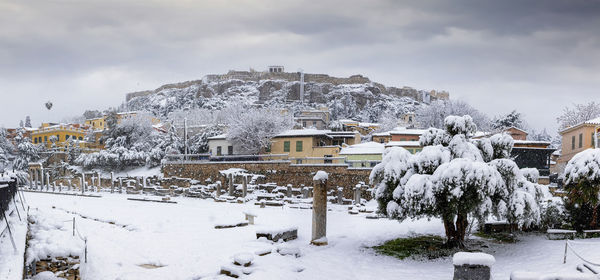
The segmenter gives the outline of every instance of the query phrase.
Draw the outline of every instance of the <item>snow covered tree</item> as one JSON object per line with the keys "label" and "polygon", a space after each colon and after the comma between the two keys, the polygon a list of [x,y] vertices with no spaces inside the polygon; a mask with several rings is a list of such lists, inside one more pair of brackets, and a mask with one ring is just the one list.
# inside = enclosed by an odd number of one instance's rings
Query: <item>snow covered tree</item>
{"label": "snow covered tree", "polygon": [[208,153],[209,149],[208,142],[208,138],[219,135],[223,133],[223,127],[219,125],[209,125],[201,131],[203,132],[198,133],[189,139],[188,142],[189,152],[192,154],[197,154]]}
{"label": "snow covered tree", "polygon": [[493,119],[491,124],[491,128],[497,131],[501,131],[508,128],[513,127],[514,127],[522,129],[524,128],[524,122],[522,118],[522,115],[515,110],[505,115],[502,115],[497,117]]}
{"label": "snow covered tree", "polygon": [[15,138],[15,142],[17,151],[16,153],[16,157],[13,163],[13,167],[18,170],[24,170],[28,169],[28,164],[39,159],[40,158],[39,154],[42,149],[40,145],[35,145],[32,143],[30,138],[23,136],[23,130],[19,129]]}
{"label": "snow covered tree", "polygon": [[31,122],[30,116],[26,116],[25,123],[25,127],[31,128],[32,127]]}
{"label": "snow covered tree", "polygon": [[591,101],[593,102],[578,104],[574,104],[572,108],[567,106],[563,110],[562,114],[556,118],[559,125],[559,130],[590,120],[595,118],[600,117],[600,103],[596,103],[595,101]]}
{"label": "snow covered tree", "polygon": [[[597,228],[600,190],[600,149],[589,149],[575,155],[566,165],[564,174],[565,182],[565,188],[567,192],[567,204],[575,208],[586,209],[591,209],[591,219],[588,226],[592,228]],[[585,216],[590,216],[585,213],[580,213]]]}
{"label": "snow covered tree", "polygon": [[470,115],[473,119],[474,123],[481,129],[488,129],[490,121],[488,117],[465,102],[456,100],[437,100],[428,105],[422,105],[416,112],[416,119],[420,127],[429,128],[427,127],[440,128],[444,128],[444,121],[447,116],[454,115]]}
{"label": "snow covered tree", "polygon": [[246,108],[244,109],[240,108],[232,113],[228,119],[227,124],[228,124],[227,139],[245,153],[252,154],[258,154],[264,148],[269,147],[271,138],[285,130],[291,129],[293,125],[293,121],[291,117],[275,110],[265,109]]}
{"label": "snow covered tree", "polygon": [[122,170],[135,167],[144,166],[153,167],[159,165],[164,156],[168,153],[180,153],[183,146],[181,139],[175,135],[172,131],[165,133],[156,131],[153,127],[149,116],[139,113],[138,115],[123,119],[120,124],[114,125],[106,131],[105,145],[105,149],[99,152],[79,155],[75,162],[87,168],[93,168],[97,167],[109,170]]}
{"label": "snow covered tree", "polygon": [[24,123],[23,120],[20,120],[19,125],[20,128],[23,128],[24,127]]}
{"label": "snow covered tree", "polygon": [[8,136],[6,129],[2,128],[0,128],[0,168],[6,168],[10,162],[12,158],[12,154],[14,153],[14,147],[12,143],[7,139],[7,134]]}
{"label": "snow covered tree", "polygon": [[477,218],[481,224],[489,216],[507,220],[520,226],[540,223],[540,215],[539,202],[543,195],[539,190],[544,188],[527,180],[513,161],[505,157],[506,151],[512,149],[512,143],[505,138],[508,135],[498,135],[489,140],[470,140],[470,136],[478,129],[472,118],[467,115],[462,117],[448,116],[444,122],[444,129],[431,128],[421,136],[420,142],[424,147],[420,153],[412,155],[403,148],[389,148],[384,152],[382,162],[372,169],[370,180],[377,188],[375,197],[378,202],[380,212],[396,219],[403,220],[407,218],[438,217],[443,221],[448,245],[462,247],[469,224],[469,217]]}

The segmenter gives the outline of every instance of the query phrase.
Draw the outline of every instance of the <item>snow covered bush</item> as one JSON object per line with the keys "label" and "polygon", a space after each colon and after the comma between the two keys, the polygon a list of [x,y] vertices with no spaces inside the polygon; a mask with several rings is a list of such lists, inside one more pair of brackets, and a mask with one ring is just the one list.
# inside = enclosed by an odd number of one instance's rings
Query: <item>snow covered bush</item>
{"label": "snow covered bush", "polygon": [[511,151],[513,142],[500,135],[494,135],[494,139],[474,141],[469,138],[476,130],[476,126],[470,116],[448,116],[445,121],[445,130],[431,128],[421,136],[420,142],[425,146],[421,152],[413,155],[402,148],[390,148],[385,150],[382,162],[372,169],[370,180],[376,187],[376,197],[380,212],[392,218],[403,220],[407,218],[438,217],[443,221],[448,244],[454,246],[462,246],[469,224],[469,217],[477,218],[481,222],[491,216],[501,219],[506,219],[519,226],[538,224],[540,220],[540,202],[544,195],[542,187],[527,180],[513,161],[507,158],[506,151]]}
{"label": "snow covered bush", "polygon": [[[577,154],[566,164],[564,177],[565,179],[565,187],[567,194],[566,206],[573,218],[577,220],[576,216],[582,216],[582,220],[585,220],[585,216],[590,216],[588,227],[596,228],[598,223],[598,212],[600,189],[600,149],[588,149]],[[584,211],[588,209],[591,211]]]}
{"label": "snow covered bush", "polygon": [[526,179],[530,182],[535,183],[537,183],[539,179],[539,171],[535,168],[523,168],[522,167],[521,172],[525,178]]}

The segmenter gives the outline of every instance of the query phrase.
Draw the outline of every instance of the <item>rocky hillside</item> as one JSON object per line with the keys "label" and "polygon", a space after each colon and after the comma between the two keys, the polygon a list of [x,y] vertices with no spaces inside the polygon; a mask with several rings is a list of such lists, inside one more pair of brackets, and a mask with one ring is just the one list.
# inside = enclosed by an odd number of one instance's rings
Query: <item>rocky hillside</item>
{"label": "rocky hillside", "polygon": [[168,116],[171,112],[196,108],[214,109],[218,110],[233,102],[241,102],[258,106],[280,108],[286,108],[294,112],[306,108],[312,108],[326,106],[330,108],[333,118],[352,118],[364,121],[375,122],[379,120],[383,114],[399,115],[406,112],[413,111],[418,107],[438,99],[448,99],[448,92],[443,92],[418,90],[408,87],[399,88],[386,86],[371,81],[365,77],[357,75],[346,78],[338,78],[320,74],[305,74],[304,91],[303,99],[300,95],[300,75],[296,73],[278,73],[232,71],[221,75],[207,75],[201,80],[165,85],[155,90],[131,93],[127,95],[127,100],[125,104],[128,110],[147,110],[162,118]]}

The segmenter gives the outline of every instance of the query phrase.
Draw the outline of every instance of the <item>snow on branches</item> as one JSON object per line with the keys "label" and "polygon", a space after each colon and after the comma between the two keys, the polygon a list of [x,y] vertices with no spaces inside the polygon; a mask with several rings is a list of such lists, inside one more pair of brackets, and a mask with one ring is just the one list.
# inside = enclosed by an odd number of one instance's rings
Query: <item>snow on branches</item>
{"label": "snow on branches", "polygon": [[471,140],[470,136],[476,131],[476,126],[470,116],[450,116],[445,119],[445,130],[431,128],[421,136],[420,141],[424,146],[422,151],[414,155],[399,147],[386,149],[382,162],[373,168],[370,180],[377,187],[376,194],[380,211],[392,218],[400,219],[426,217],[440,217],[444,223],[448,241],[458,245],[462,244],[468,223],[467,216],[475,217],[482,221],[491,216],[511,222],[520,226],[539,222],[540,216],[539,201],[543,195],[543,187],[527,180],[534,180],[535,174],[527,169],[527,179],[523,173],[509,157],[513,142],[509,135],[495,135],[490,139]]}

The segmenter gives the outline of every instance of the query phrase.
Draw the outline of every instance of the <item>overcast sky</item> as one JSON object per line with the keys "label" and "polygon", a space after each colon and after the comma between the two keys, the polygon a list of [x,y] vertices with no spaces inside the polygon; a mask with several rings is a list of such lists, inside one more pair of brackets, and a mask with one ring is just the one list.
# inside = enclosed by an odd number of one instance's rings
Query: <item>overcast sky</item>
{"label": "overcast sky", "polygon": [[[59,121],[66,117],[80,115],[86,109],[102,109],[122,103],[127,92],[157,88],[162,84],[197,79],[208,73],[223,73],[230,69],[246,70],[251,67],[260,71],[272,64],[284,65],[289,72],[302,68],[309,73],[325,73],[336,76],[361,74],[389,86],[409,86],[419,89],[449,90],[452,99],[461,99],[492,116],[517,110],[523,113],[528,123],[535,128],[557,129],[555,118],[565,105],[600,100],[600,0],[482,1],[450,1],[446,0],[426,1],[293,1],[271,0],[266,1],[188,0],[153,1],[107,0],[96,1],[0,0],[0,126],[14,127],[29,114],[35,126],[41,121]],[[45,110],[44,103],[49,100],[55,104],[51,111]]]}

